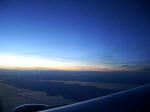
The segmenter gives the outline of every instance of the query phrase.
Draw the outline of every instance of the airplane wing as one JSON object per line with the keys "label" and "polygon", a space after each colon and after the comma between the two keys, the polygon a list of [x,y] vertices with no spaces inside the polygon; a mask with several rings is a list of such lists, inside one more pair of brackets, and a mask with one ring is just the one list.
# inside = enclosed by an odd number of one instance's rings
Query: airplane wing
{"label": "airplane wing", "polygon": [[[45,108],[46,109],[39,112],[150,112],[150,84],[149,84],[147,85],[146,85],[139,87],[123,91],[106,96],[101,97],[85,101],[69,105],[65,106],[63,106],[51,109]],[[14,109],[14,112],[33,112],[33,111],[15,111]],[[18,107],[16,110],[18,109],[19,110]]]}

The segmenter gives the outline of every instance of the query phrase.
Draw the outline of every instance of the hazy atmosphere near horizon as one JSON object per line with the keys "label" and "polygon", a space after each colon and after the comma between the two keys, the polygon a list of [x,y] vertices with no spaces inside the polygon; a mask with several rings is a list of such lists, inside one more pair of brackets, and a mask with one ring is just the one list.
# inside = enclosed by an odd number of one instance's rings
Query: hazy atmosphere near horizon
{"label": "hazy atmosphere near horizon", "polygon": [[131,88],[150,83],[150,4],[149,0],[0,0],[0,112],[10,112],[17,106],[25,104],[36,104],[59,105],[70,104],[103,96]]}

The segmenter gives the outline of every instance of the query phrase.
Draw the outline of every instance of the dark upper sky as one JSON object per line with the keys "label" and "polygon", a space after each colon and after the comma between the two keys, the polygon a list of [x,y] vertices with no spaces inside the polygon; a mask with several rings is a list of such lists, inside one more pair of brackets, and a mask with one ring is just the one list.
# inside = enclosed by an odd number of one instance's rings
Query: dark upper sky
{"label": "dark upper sky", "polygon": [[[30,59],[32,61],[33,58],[39,59],[44,67],[44,63],[47,67],[50,67],[48,63],[45,62],[48,60],[53,62],[52,66],[63,68],[62,66],[69,67],[76,67],[84,69],[89,68],[97,69],[106,68],[131,69],[141,67],[146,67],[146,68],[150,66],[150,52],[149,48],[150,42],[150,10],[148,0],[0,0],[0,60],[4,62],[1,66],[5,65],[13,65],[11,62],[15,57],[17,61],[18,57],[21,58],[18,63],[19,66],[21,61]],[[9,59],[5,58],[7,57],[10,59],[8,64],[4,63]],[[38,67],[35,65],[34,64],[35,59],[31,64]]]}

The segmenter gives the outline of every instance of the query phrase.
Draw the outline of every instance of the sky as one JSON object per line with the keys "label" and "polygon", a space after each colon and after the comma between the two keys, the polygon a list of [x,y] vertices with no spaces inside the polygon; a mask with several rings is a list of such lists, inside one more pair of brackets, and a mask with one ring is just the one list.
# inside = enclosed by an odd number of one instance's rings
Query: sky
{"label": "sky", "polygon": [[150,11],[149,4],[148,0],[0,0],[0,68],[37,68],[50,69],[73,70],[83,70],[106,71],[116,71],[131,70],[148,69],[150,68],[150,52],[149,48],[150,42],[150,22],[149,24],[150,16]]}

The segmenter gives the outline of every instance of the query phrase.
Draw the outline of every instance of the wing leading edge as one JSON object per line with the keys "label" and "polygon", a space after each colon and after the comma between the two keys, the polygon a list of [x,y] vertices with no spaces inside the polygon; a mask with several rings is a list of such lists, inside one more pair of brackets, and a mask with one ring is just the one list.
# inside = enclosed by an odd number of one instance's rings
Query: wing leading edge
{"label": "wing leading edge", "polygon": [[146,85],[132,89],[131,89],[116,93],[106,96],[93,99],[70,105],[56,108],[42,111],[39,112],[150,112],[150,84],[149,84],[147,85]]}

